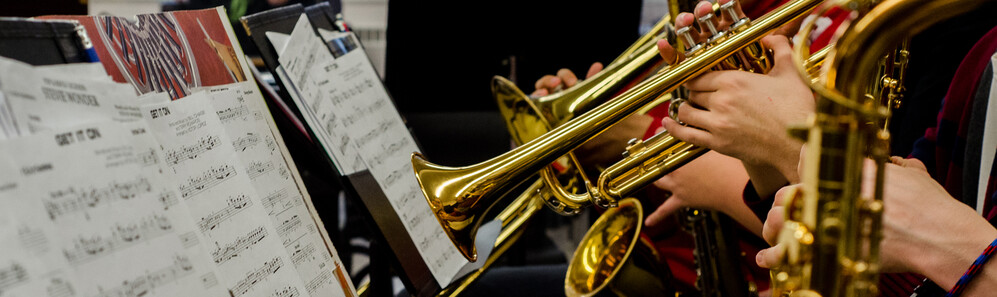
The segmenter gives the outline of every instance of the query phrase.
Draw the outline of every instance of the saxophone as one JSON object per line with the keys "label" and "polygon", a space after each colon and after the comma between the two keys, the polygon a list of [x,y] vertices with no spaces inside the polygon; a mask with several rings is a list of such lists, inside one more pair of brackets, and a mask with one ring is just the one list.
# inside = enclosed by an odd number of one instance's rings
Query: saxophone
{"label": "saxophone", "polygon": [[[824,62],[822,79],[810,81],[802,62],[809,49],[806,44],[798,45],[794,57],[817,96],[817,110],[804,128],[791,129],[791,133],[807,141],[801,186],[787,196],[785,204],[785,222],[777,240],[783,251],[781,263],[772,269],[772,296],[878,296],[879,244],[881,239],[884,179],[884,168],[889,156],[889,134],[885,128],[889,120],[890,107],[899,105],[903,69],[906,63],[905,39],[935,23],[977,8],[986,1],[966,0],[885,0],[878,3],[855,1],[838,1],[829,3],[825,9],[835,6],[859,11],[862,17],[854,20],[840,36]],[[864,174],[873,174],[874,188],[869,191],[861,190]],[[862,172],[867,158],[875,163],[875,172]],[[798,36],[809,36],[814,22],[810,21],[801,30]]]}

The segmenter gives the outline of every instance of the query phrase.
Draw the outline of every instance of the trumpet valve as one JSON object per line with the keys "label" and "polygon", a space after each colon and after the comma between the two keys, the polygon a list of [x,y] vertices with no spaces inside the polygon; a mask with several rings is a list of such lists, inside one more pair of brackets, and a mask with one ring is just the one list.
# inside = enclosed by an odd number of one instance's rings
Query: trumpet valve
{"label": "trumpet valve", "polygon": [[711,35],[711,36],[708,40],[709,43],[714,43],[725,35],[727,31],[721,31],[717,29],[713,14],[709,13],[697,19],[698,23],[700,24],[700,28],[706,29]]}
{"label": "trumpet valve", "polygon": [[644,142],[642,140],[635,138],[633,138],[629,140],[624,152],[623,151],[623,156],[626,157],[632,156],[637,154],[640,150],[642,150],[644,146]]}
{"label": "trumpet valve", "polygon": [[737,2],[733,0],[726,3],[720,5],[720,9],[732,20],[735,22],[728,28],[728,31],[733,32],[737,32],[741,29],[746,27],[750,23],[750,19],[746,17],[741,17],[735,9]]}
{"label": "trumpet valve", "polygon": [[691,56],[692,54],[697,52],[703,48],[702,44],[698,44],[692,36],[691,33],[691,27],[687,26],[688,27],[683,27],[676,30],[676,34],[681,37],[682,40],[685,45],[686,52],[686,56]]}

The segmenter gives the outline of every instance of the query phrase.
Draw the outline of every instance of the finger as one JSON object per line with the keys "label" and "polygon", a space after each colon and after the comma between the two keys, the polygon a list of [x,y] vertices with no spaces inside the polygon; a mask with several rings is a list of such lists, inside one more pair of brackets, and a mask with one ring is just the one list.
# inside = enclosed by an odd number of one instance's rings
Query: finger
{"label": "finger", "polygon": [[681,104],[678,109],[678,114],[677,118],[687,125],[708,131],[712,131],[713,125],[715,120],[708,111],[694,107],[693,104]]}
{"label": "finger", "polygon": [[771,35],[764,37],[761,41],[766,48],[773,50],[773,68],[770,72],[770,75],[777,76],[784,74],[798,76],[797,71],[792,58],[792,50],[788,38],[782,35]]}
{"label": "finger", "polygon": [[893,156],[889,159],[892,163],[900,166],[906,168],[914,168],[923,170],[927,171],[926,165],[918,159],[914,158],[907,158],[907,159],[897,156]]}
{"label": "finger", "polygon": [[546,89],[550,90],[561,84],[561,79],[553,75],[546,75],[538,79],[535,83],[535,88],[539,90],[540,89]]}
{"label": "finger", "polygon": [[709,40],[707,39],[716,33],[710,31],[711,26],[715,30],[720,30],[717,20],[713,15],[712,3],[706,1],[701,1],[696,6],[694,10],[696,19],[700,25],[702,40]]}
{"label": "finger", "polygon": [[[689,33],[696,43],[701,43],[705,41],[698,29],[692,25],[695,21],[696,17],[692,14],[687,12],[683,12],[676,16],[675,26],[676,30],[686,27],[690,29]],[[687,44],[686,48],[693,46],[693,44]],[[681,39],[684,44],[687,40]]]}
{"label": "finger", "polygon": [[782,259],[785,254],[784,250],[784,246],[780,244],[760,251],[756,255],[756,264],[763,268],[771,268],[779,265]]}
{"label": "finger", "polygon": [[534,92],[529,95],[532,97],[540,97],[548,95],[550,93],[544,88],[539,88],[541,89],[536,89]]}
{"label": "finger", "polygon": [[557,76],[561,79],[565,87],[571,87],[576,84],[578,80],[575,74],[570,70],[566,68],[562,68],[557,72]]}
{"label": "finger", "polygon": [[777,242],[779,233],[783,227],[785,212],[785,208],[780,206],[778,207],[774,207],[770,209],[763,224],[762,237],[770,244],[774,244]]}
{"label": "finger", "polygon": [[779,189],[774,196],[773,202],[773,206],[785,206],[785,202],[790,198],[791,194],[799,190],[801,186],[800,184],[795,184],[793,185],[786,186]]}
{"label": "finger", "polygon": [[707,92],[716,91],[724,87],[723,82],[734,79],[732,75],[740,72],[736,71],[710,71],[712,72],[707,72],[689,81],[684,86],[691,91]]}
{"label": "finger", "polygon": [[589,78],[593,76],[599,72],[603,69],[603,65],[598,62],[596,62],[591,65],[586,74],[586,78]]}
{"label": "finger", "polygon": [[681,200],[674,197],[670,197],[661,204],[654,212],[647,216],[645,220],[645,225],[652,227],[657,225],[662,222],[667,218],[678,211],[679,209],[683,208],[683,204]]}
{"label": "finger", "polygon": [[673,136],[686,142],[696,145],[703,146],[709,148],[712,144],[711,140],[713,136],[707,131],[701,130],[693,127],[683,126],[674,121],[673,119],[667,117],[662,120],[662,124],[667,131]]}
{"label": "finger", "polygon": [[673,65],[681,61],[684,55],[679,54],[672,45],[668,43],[667,39],[659,39],[657,43],[659,54],[665,62],[665,63],[669,65]]}

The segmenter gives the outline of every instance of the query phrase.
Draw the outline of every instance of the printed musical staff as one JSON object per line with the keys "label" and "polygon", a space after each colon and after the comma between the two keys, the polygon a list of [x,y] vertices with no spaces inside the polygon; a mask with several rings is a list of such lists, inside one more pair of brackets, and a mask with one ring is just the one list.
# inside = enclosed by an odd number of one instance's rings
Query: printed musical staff
{"label": "printed musical staff", "polygon": [[402,167],[391,172],[384,180],[385,185],[389,187],[394,184],[400,179],[405,176],[413,174],[412,167],[411,163],[405,163]]}
{"label": "printed musical staff", "polygon": [[358,147],[363,148],[368,143],[372,141],[376,138],[384,134],[398,124],[398,121],[388,120],[384,120],[379,123],[377,127],[369,131],[365,134],[356,140]]}
{"label": "printed musical staff", "polygon": [[49,193],[49,198],[43,202],[45,208],[51,220],[55,220],[59,217],[85,211],[110,204],[117,200],[128,200],[136,197],[141,194],[151,192],[152,188],[150,183],[145,177],[140,177],[133,180],[120,182],[113,181],[102,187],[70,187],[66,189],[54,191]]}
{"label": "printed musical staff", "polygon": [[379,166],[384,163],[386,159],[397,156],[401,150],[406,148],[409,143],[409,138],[400,138],[386,145],[381,143],[383,150],[379,154],[375,156],[371,162],[371,166]]}
{"label": "printed musical staff", "polygon": [[260,143],[260,137],[253,133],[248,133],[244,136],[238,137],[233,142],[236,151],[243,151]]}
{"label": "printed musical staff", "polygon": [[316,248],[313,245],[309,244],[304,246],[299,246],[292,252],[291,257],[292,261],[296,266],[308,261],[315,260],[314,256],[316,252]]}
{"label": "printed musical staff", "polygon": [[23,266],[16,262],[14,262],[9,265],[0,268],[0,294],[5,291],[7,291],[16,286],[22,284],[27,283],[29,279],[28,271]]}
{"label": "printed musical staff", "polygon": [[156,289],[160,287],[177,284],[179,280],[184,278],[194,273],[194,268],[189,258],[185,256],[179,255],[175,257],[173,264],[135,277],[131,279],[121,281],[121,285],[102,292],[95,297],[136,297],[148,295]]}
{"label": "printed musical staff", "polygon": [[156,154],[156,150],[153,148],[148,149],[137,154],[139,161],[142,166],[149,166],[154,165],[158,163],[158,158]]}
{"label": "printed musical staff", "polygon": [[247,195],[238,195],[229,198],[226,207],[218,211],[214,212],[203,218],[198,222],[198,226],[203,233],[214,229],[222,222],[234,216],[253,204],[251,200]]}
{"label": "printed musical staff", "polygon": [[[336,106],[343,104],[343,102],[351,100],[355,96],[362,94],[371,89],[376,85],[373,80],[369,78],[365,78],[365,79],[354,84],[337,92],[333,92],[329,97]],[[378,82],[377,86],[381,86]]]}
{"label": "printed musical staff", "polygon": [[313,293],[323,286],[329,284],[333,284],[333,276],[331,272],[327,270],[323,270],[323,272],[318,275],[314,278],[310,280],[306,283],[306,289],[309,293]]}
{"label": "printed musical staff", "polygon": [[217,167],[213,167],[205,171],[199,176],[188,178],[187,184],[181,184],[180,187],[181,196],[187,199],[215,186],[236,175],[235,168],[226,164]]}
{"label": "printed musical staff", "polygon": [[[292,217],[285,220],[278,226],[278,234],[285,235],[289,234],[293,231],[302,226],[302,222],[298,215],[293,215]],[[291,242],[285,241],[284,245],[286,246]]]}
{"label": "printed musical staff", "polygon": [[296,297],[300,296],[298,292],[297,288],[289,286],[286,287],[281,289],[273,293],[272,297]]}
{"label": "printed musical staff", "polygon": [[233,258],[237,257],[242,251],[249,249],[264,239],[268,235],[265,229],[262,226],[252,230],[244,236],[237,237],[235,241],[224,246],[217,247],[211,254],[215,263],[222,264]]}
{"label": "printed musical staff", "polygon": [[244,278],[239,281],[235,286],[229,290],[233,297],[240,297],[252,289],[255,284],[260,283],[278,271],[284,265],[279,257],[275,257],[265,263],[257,269],[251,272]]}
{"label": "printed musical staff", "polygon": [[277,149],[277,145],[275,141],[272,137],[267,136],[265,142],[266,145],[268,149],[272,152],[273,152]]}
{"label": "printed musical staff", "polygon": [[163,210],[168,210],[179,203],[179,200],[175,192],[171,190],[163,190],[156,199],[163,204]]}
{"label": "printed musical staff", "polygon": [[266,174],[270,171],[275,170],[275,166],[272,161],[263,162],[255,161],[251,162],[247,168],[247,171],[250,178],[254,180],[259,177]]}
{"label": "printed musical staff", "polygon": [[292,208],[301,204],[301,200],[300,197],[293,188],[284,188],[268,194],[262,200],[265,208],[271,217],[282,213]]}
{"label": "printed musical staff", "polygon": [[377,98],[369,105],[362,107],[353,106],[353,112],[349,114],[344,117],[343,122],[348,125],[352,125],[365,118],[378,113],[384,108],[387,104],[386,98]]}
{"label": "printed musical staff", "polygon": [[179,148],[166,150],[165,155],[165,162],[173,166],[177,165],[187,160],[192,160],[196,158],[201,154],[214,148],[220,144],[219,137],[211,135],[199,138],[194,144],[180,146]]}
{"label": "printed musical staff", "polygon": [[216,112],[221,122],[224,123],[231,121],[231,120],[249,115],[249,110],[243,105],[235,108],[227,108],[223,110],[217,111]]}
{"label": "printed musical staff", "polygon": [[81,235],[71,241],[74,246],[64,248],[63,253],[70,264],[78,265],[140,243],[145,242],[172,232],[173,225],[167,217],[157,214],[142,218],[137,222],[123,224],[119,222],[112,227],[108,236],[96,234],[91,236]]}

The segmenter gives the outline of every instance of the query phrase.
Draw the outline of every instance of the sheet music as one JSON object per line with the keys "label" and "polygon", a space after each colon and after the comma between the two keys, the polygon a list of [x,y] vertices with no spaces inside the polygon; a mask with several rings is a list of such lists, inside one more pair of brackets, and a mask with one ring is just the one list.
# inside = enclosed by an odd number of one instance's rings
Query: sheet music
{"label": "sheet music", "polygon": [[[225,288],[218,285],[218,275],[211,266],[203,242],[197,239],[188,209],[177,203],[168,178],[162,175],[159,166],[150,166],[139,157],[144,149],[155,145],[144,122],[138,121],[126,124],[104,122],[55,130],[0,143],[0,154],[14,164],[14,170],[3,170],[18,175],[13,183],[4,185],[0,193],[0,202],[16,222],[19,250],[27,251],[54,270],[40,274],[28,288],[44,288],[47,294],[38,296],[218,296],[225,294]],[[57,283],[50,276],[60,276]]]}
{"label": "sheet music", "polygon": [[220,275],[226,276],[221,281],[232,296],[271,296],[285,292],[297,292],[296,296],[308,296],[304,283],[292,269],[293,262],[282,246],[278,233],[269,220],[266,211],[233,147],[232,143],[211,103],[212,99],[204,92],[200,92],[170,103],[146,105],[142,107],[142,112],[159,142],[164,156],[167,175],[172,175],[177,180],[181,199],[189,208],[192,216],[201,226],[197,231],[198,237],[207,244],[211,259]]}
{"label": "sheet music", "polygon": [[29,135],[56,127],[62,127],[91,122],[102,121],[109,117],[118,121],[129,121],[141,119],[137,105],[131,102],[137,96],[130,85],[111,82],[106,76],[89,79],[64,74],[57,68],[42,68],[7,59],[0,59],[0,88],[3,92],[12,116],[11,122],[20,135]]}
{"label": "sheet music", "polygon": [[307,93],[311,95],[301,97],[306,108],[319,123],[320,131],[344,131],[342,141],[322,142],[326,145],[341,146],[354,149],[376,180],[413,240],[420,254],[439,284],[445,286],[450,283],[457,273],[467,262],[451,242],[435,219],[421,191],[413,173],[410,158],[412,152],[417,152],[418,148],[380,81],[379,77],[362,50],[354,50],[335,59],[315,34],[309,22],[302,17],[295,27],[281,61],[295,85],[311,82]]}
{"label": "sheet music", "polygon": [[[260,196],[261,206],[265,209],[297,272],[305,283],[307,291],[312,297],[325,296],[346,296],[332,272],[338,265],[330,253],[326,252],[325,245],[315,221],[311,217],[306,205],[281,156],[263,118],[265,111],[250,103],[252,99],[260,97],[251,81],[211,88],[207,89],[211,97],[211,103],[227,134],[232,140],[232,144],[240,162],[246,165],[246,174],[252,181],[253,187]],[[202,224],[202,229],[216,227],[219,222],[235,215],[254,202],[247,198],[236,201],[230,201],[228,206],[214,214]]]}
{"label": "sheet music", "polygon": [[283,72],[277,71],[283,82],[289,82],[294,85],[294,90],[289,90],[296,105],[301,109],[306,121],[320,140],[327,153],[336,164],[344,176],[366,169],[355,146],[351,145],[351,139],[344,126],[338,124],[339,119],[334,114],[322,111],[328,110],[328,106],[322,106],[327,101],[323,99],[323,85],[329,83],[327,77],[315,76],[311,73],[316,65],[328,65],[332,58],[328,48],[314,33],[306,15],[302,15],[299,19],[293,32],[288,40],[284,52],[280,54],[279,59]]}

